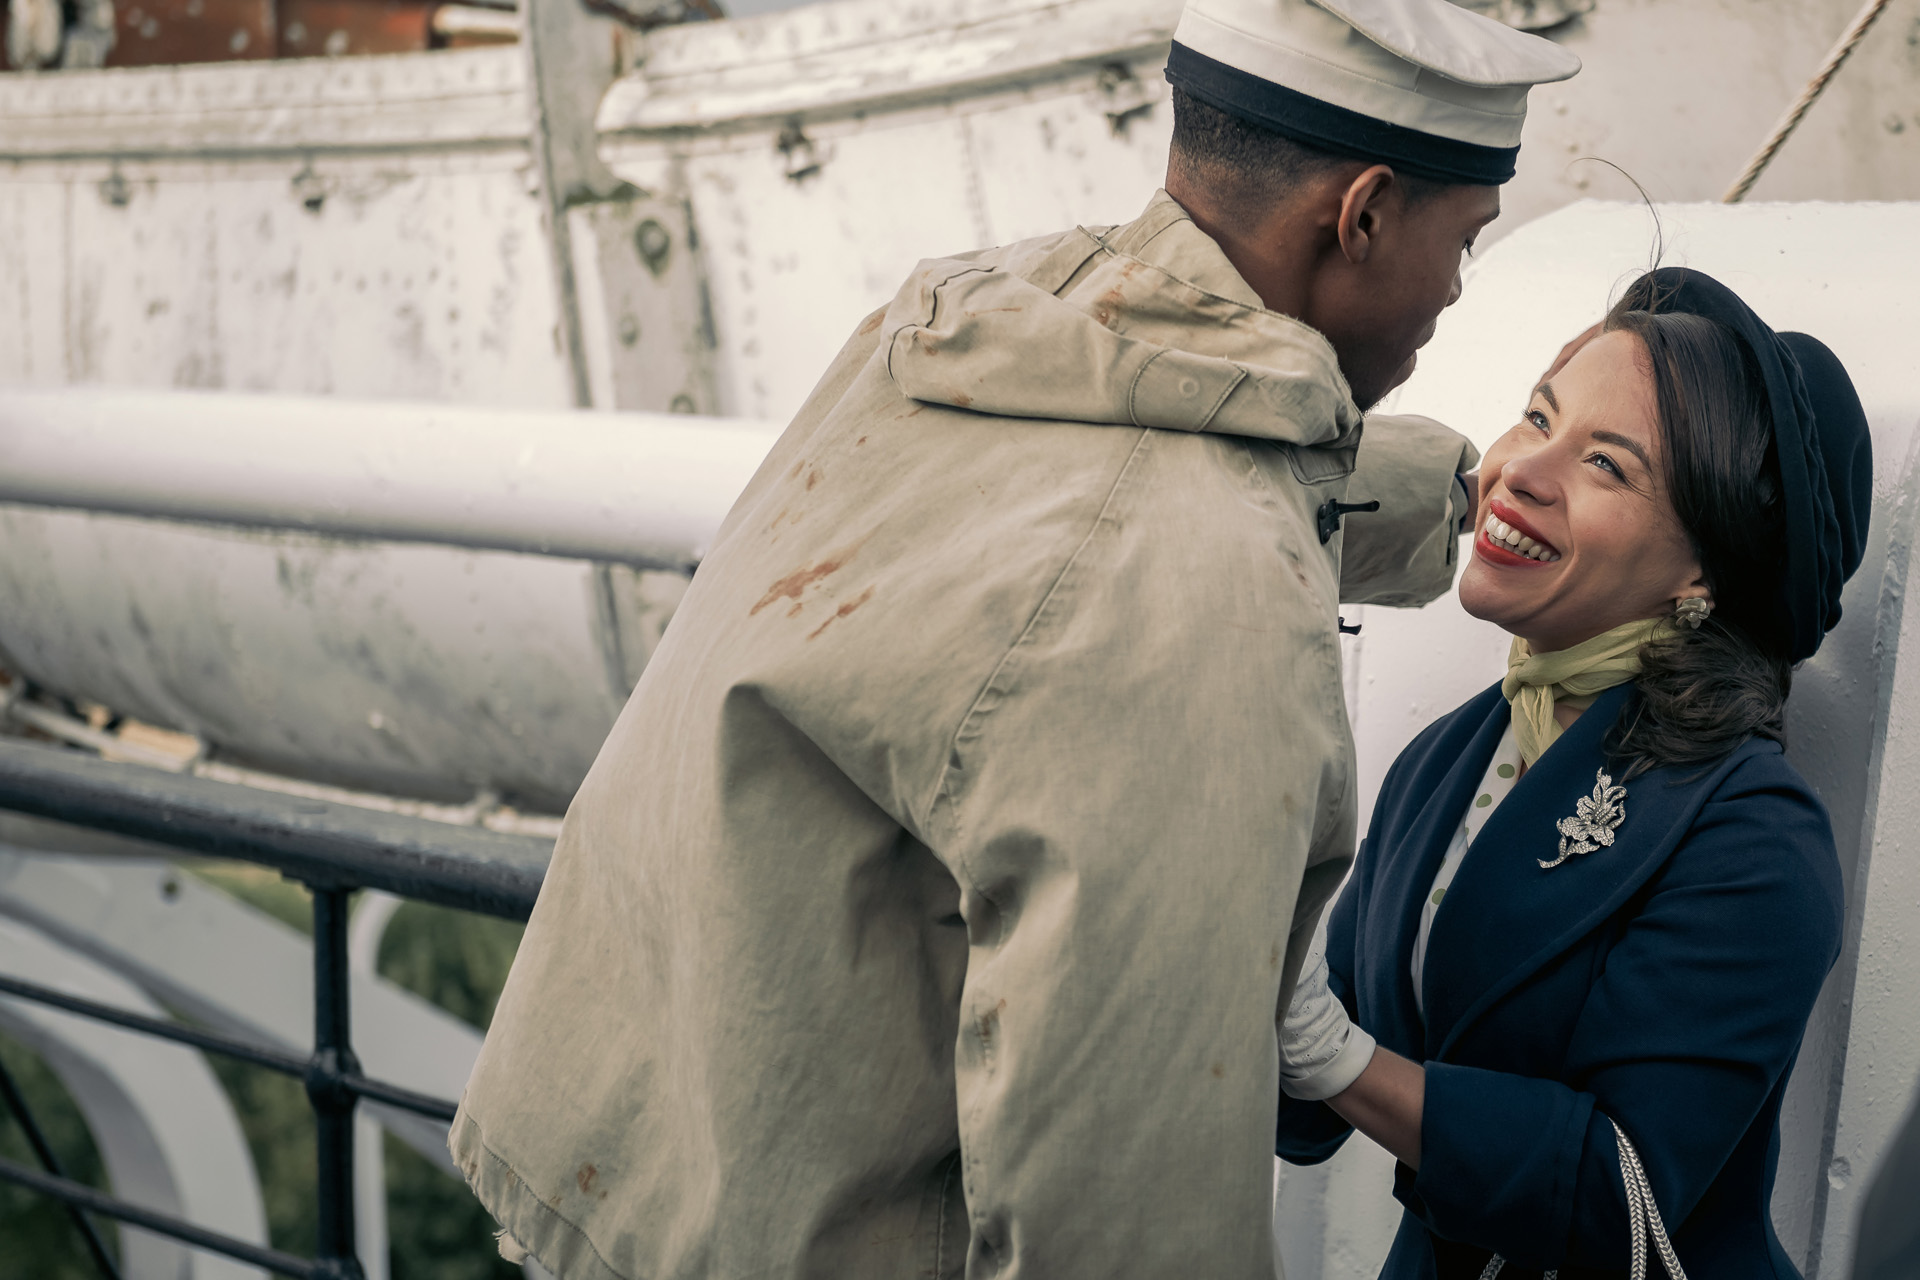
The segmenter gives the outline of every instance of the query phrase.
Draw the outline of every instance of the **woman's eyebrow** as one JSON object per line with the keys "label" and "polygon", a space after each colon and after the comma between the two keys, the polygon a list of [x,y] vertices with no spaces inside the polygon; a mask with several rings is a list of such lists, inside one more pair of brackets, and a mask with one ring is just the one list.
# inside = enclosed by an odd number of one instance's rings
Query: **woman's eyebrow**
{"label": "woman's eyebrow", "polygon": [[1545,399],[1550,406],[1557,414],[1561,410],[1550,382],[1544,382],[1535,388],[1535,394]]}
{"label": "woman's eyebrow", "polygon": [[1650,459],[1647,454],[1638,443],[1618,433],[1608,430],[1601,429],[1591,432],[1591,438],[1598,441],[1615,445],[1628,451],[1637,457],[1644,468],[1651,474],[1653,470]]}

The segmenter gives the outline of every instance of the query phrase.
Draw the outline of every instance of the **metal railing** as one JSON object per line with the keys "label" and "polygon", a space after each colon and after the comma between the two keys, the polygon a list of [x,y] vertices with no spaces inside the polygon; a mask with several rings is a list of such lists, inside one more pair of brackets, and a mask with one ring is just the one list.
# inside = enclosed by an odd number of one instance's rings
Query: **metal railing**
{"label": "metal railing", "polygon": [[452,1121],[456,1104],[363,1075],[350,1036],[347,932],[349,895],[358,888],[381,889],[413,900],[518,920],[529,916],[552,846],[544,840],[446,824],[160,771],[17,742],[0,742],[0,809],[161,844],[191,854],[241,860],[269,867],[307,886],[313,898],[314,1051],[306,1058],[177,1022],[150,1017],[0,975],[0,992],[300,1078],[315,1117],[318,1158],[316,1257],[309,1259],[234,1238],[120,1199],[66,1177],[14,1083],[0,1066],[0,1101],[16,1116],[42,1168],[0,1159],[0,1178],[65,1203],[100,1271],[117,1280],[118,1272],[88,1214],[99,1214],[285,1276],[316,1280],[359,1280],[364,1274],[355,1250],[353,1110],[362,1097],[440,1121]]}

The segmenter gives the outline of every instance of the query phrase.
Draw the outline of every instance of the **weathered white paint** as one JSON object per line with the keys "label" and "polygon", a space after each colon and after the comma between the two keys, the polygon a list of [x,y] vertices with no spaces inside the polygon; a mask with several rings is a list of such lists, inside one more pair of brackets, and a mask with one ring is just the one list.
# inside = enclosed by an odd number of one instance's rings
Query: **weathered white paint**
{"label": "weathered white paint", "polygon": [[1106,62],[1163,53],[1180,6],[1167,0],[962,0],[948,4],[876,4],[869,0],[833,0],[754,20],[664,28],[650,35],[642,68],[614,88],[601,105],[602,131],[643,135],[669,130],[738,130],[856,114],[883,115],[916,106],[941,105],[1006,89],[1048,86]]}
{"label": "weathered white paint", "polygon": [[584,562],[403,544],[347,544],[319,538],[0,506],[0,664],[53,690],[89,697],[134,717],[197,735],[235,763],[351,786],[459,802],[486,788],[523,807],[557,813],[584,775],[685,584],[682,575],[596,569]]}
{"label": "weathered white paint", "polygon": [[527,101],[514,48],[408,58],[233,64],[0,78],[0,297],[0,383],[225,388],[559,407],[567,403],[541,215],[527,144]]}
{"label": "weathered white paint", "polygon": [[[1770,324],[1813,333],[1849,366],[1872,424],[1876,454],[1875,516],[1865,563],[1847,590],[1843,623],[1797,676],[1790,712],[1790,755],[1831,809],[1851,902],[1847,949],[1815,1011],[1784,1109],[1775,1219],[1785,1246],[1814,1276],[1845,1276],[1859,1179],[1870,1170],[1920,1075],[1920,956],[1903,942],[1920,930],[1913,857],[1911,715],[1920,709],[1920,661],[1901,662],[1907,564],[1912,539],[1920,392],[1910,377],[1909,335],[1920,325],[1920,254],[1887,255],[1881,247],[1920,238],[1920,204],[1663,206],[1667,263],[1706,269],[1737,289]],[[1563,210],[1510,235],[1473,266],[1462,301],[1445,316],[1419,370],[1388,407],[1447,420],[1485,446],[1513,424],[1533,383],[1565,340],[1599,317],[1620,286],[1651,262],[1655,230],[1646,209],[1592,202]],[[1419,728],[1499,677],[1507,638],[1464,614],[1451,596],[1421,611],[1362,610],[1363,635],[1348,647],[1364,806],[1370,806],[1388,764]],[[1374,1274],[1398,1215],[1386,1198],[1391,1163],[1369,1144],[1357,1141],[1325,1171],[1290,1171],[1283,1180],[1276,1221],[1318,1238],[1291,1275],[1355,1278]],[[1289,1195],[1325,1208],[1297,1212]]]}
{"label": "weathered white paint", "polygon": [[0,162],[22,167],[23,162],[101,159],[262,156],[303,157],[320,152],[406,152],[477,148],[525,149],[528,105],[520,62],[514,50],[475,49],[418,57],[244,61],[56,75],[0,75],[0,115],[9,125],[0,138]]}
{"label": "weathered white paint", "polygon": [[778,435],[769,424],[678,415],[547,413],[294,396],[106,391],[0,391],[0,502],[314,533],[347,538],[440,543],[482,550],[533,552],[686,572],[702,558],[720,521]]}
{"label": "weathered white paint", "polygon": [[[939,6],[836,0],[746,20],[666,29],[648,36],[645,60],[607,95],[599,120],[613,168],[643,186],[686,193],[696,210],[720,334],[724,411],[779,420],[793,413],[840,342],[922,257],[1135,215],[1161,178],[1171,121],[1159,72],[1179,9],[1179,0],[982,0]],[[1552,32],[1586,61],[1582,76],[1535,92],[1518,178],[1503,192],[1508,214],[1487,239],[1588,195],[1631,195],[1627,179],[1589,156],[1614,161],[1664,201],[1717,197],[1855,10],[1853,0],[1601,0],[1593,12]],[[1920,199],[1920,100],[1911,88],[1920,63],[1920,19],[1894,12],[1875,30],[1756,189],[1755,199]]]}
{"label": "weathered white paint", "polygon": [[1913,942],[1920,919],[1920,709],[1920,681],[1911,658],[1886,639],[1913,627],[1920,636],[1920,596],[1908,589],[1916,511],[1920,506],[1920,473],[1910,449],[1888,508],[1886,583],[1879,602],[1879,706],[1868,793],[1871,822],[1864,826],[1852,898],[1859,931],[1841,965],[1853,971],[1843,1070],[1829,1079],[1828,1106],[1837,1105],[1826,1177],[1825,1223],[1819,1223],[1823,1275],[1845,1276],[1864,1195],[1920,1085],[1920,971]]}
{"label": "weathered white paint", "polygon": [[[721,519],[774,438],[767,427],[680,416],[506,411],[293,397],[92,391],[0,392],[0,500],[168,518],[168,523],[0,505],[0,663],[48,688],[91,697],[134,716],[199,735],[225,755],[295,774],[414,794],[462,798],[484,788],[550,811],[562,806],[584,773]],[[405,538],[481,549],[368,542]],[[178,520],[246,526],[220,530]]]}
{"label": "weathered white paint", "polygon": [[1043,233],[1076,222],[1120,221],[1136,213],[1163,178],[1169,117],[1160,70],[1176,7],[1163,0],[1071,0],[1063,5],[984,0],[954,8],[843,0],[740,23],[670,29],[650,36],[646,69],[617,84],[601,110],[602,144],[614,169],[643,187],[682,190],[693,204],[720,343],[720,400],[722,411],[777,420],[789,418],[862,315],[886,301],[917,259]]}
{"label": "weathered white paint", "polygon": [[[17,383],[216,387],[558,407],[575,399],[531,136],[524,50],[501,48],[386,57],[0,76],[0,297],[0,379]],[[1160,179],[1170,121],[1158,72],[1179,0],[968,0],[958,6],[834,0],[748,20],[656,30],[601,107],[602,148],[616,170],[667,201],[690,200],[712,297],[715,361],[644,403],[602,376],[599,406],[661,408],[685,392],[699,409],[783,420],[792,413],[842,337],[924,256],[1133,215]],[[1503,231],[1586,194],[1627,194],[1624,178],[1584,156],[1614,160],[1664,200],[1709,198],[1734,174],[1850,15],[1853,0],[1607,0],[1553,33],[1587,62],[1580,78],[1538,91]],[[1761,183],[1756,198],[1920,198],[1919,18],[1897,8],[1874,30]],[[595,316],[581,284],[581,329],[606,331],[583,358],[672,365],[704,316],[661,325],[629,308]]]}

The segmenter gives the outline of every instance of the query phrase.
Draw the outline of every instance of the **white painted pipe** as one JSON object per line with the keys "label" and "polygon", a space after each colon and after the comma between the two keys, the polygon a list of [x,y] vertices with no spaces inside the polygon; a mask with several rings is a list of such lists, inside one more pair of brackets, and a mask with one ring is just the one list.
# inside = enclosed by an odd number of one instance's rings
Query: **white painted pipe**
{"label": "white painted pipe", "polygon": [[294,530],[348,538],[435,543],[686,570],[703,557],[722,519],[778,435],[779,427],[758,421],[657,414],[485,409],[432,403],[362,402],[313,397],[192,392],[64,389],[0,391],[0,501],[176,520]]}

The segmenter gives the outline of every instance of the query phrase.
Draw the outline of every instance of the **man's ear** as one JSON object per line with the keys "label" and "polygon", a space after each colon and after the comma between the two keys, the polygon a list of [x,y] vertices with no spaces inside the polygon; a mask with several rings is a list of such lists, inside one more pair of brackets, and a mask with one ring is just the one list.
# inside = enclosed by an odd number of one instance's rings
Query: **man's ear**
{"label": "man's ear", "polygon": [[1349,263],[1359,265],[1368,259],[1380,230],[1380,223],[1395,186],[1395,174],[1389,165],[1377,164],[1364,169],[1352,179],[1341,198],[1336,233],[1342,253]]}

